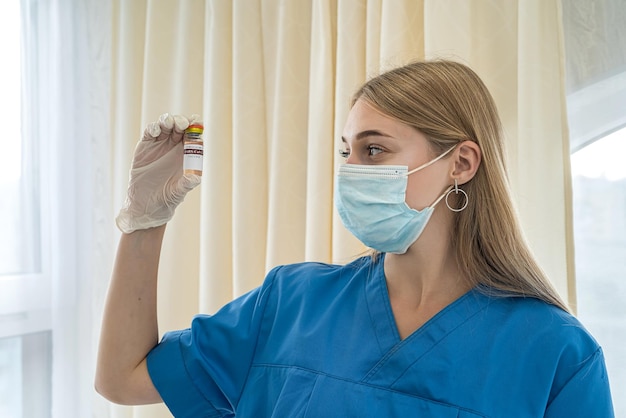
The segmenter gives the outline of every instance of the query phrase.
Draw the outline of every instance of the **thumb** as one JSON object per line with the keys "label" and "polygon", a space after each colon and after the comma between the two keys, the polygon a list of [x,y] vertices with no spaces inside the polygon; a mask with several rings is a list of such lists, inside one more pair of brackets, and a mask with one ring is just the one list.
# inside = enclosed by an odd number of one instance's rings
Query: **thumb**
{"label": "thumb", "polygon": [[185,174],[179,179],[178,184],[179,188],[184,190],[189,191],[198,186],[201,182],[202,177],[198,175],[192,174]]}

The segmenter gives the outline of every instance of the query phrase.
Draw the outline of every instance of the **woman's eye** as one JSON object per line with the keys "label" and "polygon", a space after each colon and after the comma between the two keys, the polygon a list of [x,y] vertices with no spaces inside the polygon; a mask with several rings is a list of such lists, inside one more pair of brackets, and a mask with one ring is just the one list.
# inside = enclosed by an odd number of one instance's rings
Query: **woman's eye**
{"label": "woman's eye", "polygon": [[350,156],[350,152],[349,150],[345,150],[339,149],[338,152],[340,156],[340,157],[344,158],[348,158]]}
{"label": "woman's eye", "polygon": [[376,146],[368,146],[368,152],[370,156],[374,156],[384,151],[380,148]]}

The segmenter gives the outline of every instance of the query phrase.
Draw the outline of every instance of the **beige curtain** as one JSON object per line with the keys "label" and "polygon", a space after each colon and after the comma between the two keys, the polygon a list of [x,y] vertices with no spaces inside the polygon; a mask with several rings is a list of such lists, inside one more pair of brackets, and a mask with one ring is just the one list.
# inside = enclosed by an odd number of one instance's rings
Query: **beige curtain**
{"label": "beige curtain", "polygon": [[[438,57],[452,58],[469,64],[482,76],[498,103],[507,134],[511,183],[527,236],[540,261],[564,297],[574,301],[568,142],[565,115],[560,0],[189,0],[176,2],[115,0],[114,10],[112,139],[115,207],[122,205],[132,151],[144,125],[163,113],[202,114],[205,122],[205,168],[202,186],[189,195],[168,227],[160,272],[159,317],[161,331],[188,326],[193,313],[214,311],[234,297],[260,284],[269,268],[277,264],[311,260],[343,263],[363,251],[361,245],[343,229],[332,207],[333,178],[342,127],[349,108],[350,95],[368,76],[414,59]],[[164,406],[134,408],[112,407],[112,417],[169,417]]]}

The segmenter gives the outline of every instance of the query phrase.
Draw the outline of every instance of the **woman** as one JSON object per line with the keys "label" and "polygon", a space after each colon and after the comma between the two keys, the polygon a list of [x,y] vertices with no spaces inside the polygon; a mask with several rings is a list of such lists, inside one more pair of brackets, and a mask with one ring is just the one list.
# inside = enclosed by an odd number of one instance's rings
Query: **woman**
{"label": "woman", "polygon": [[122,234],[104,318],[96,382],[98,391],[114,402],[132,404],[164,401],[176,417],[242,416],[247,417],[383,417],[406,416],[451,417],[613,417],[608,380],[601,348],[569,311],[537,265],[522,238],[506,183],[501,125],[492,98],[478,76],[466,66],[448,61],[418,62],[387,72],[365,83],[355,95],[342,137],[346,162],[338,170],[335,203],[345,226],[375,253],[343,266],[310,263],[282,266],[271,270],[262,286],[237,299],[212,316],[197,316],[188,330],[167,333],[159,344],[156,316],[156,273],[164,228],[184,194],[199,182],[198,178],[182,176],[180,140],[188,120],[166,117],[149,126],[135,154],[127,203],[117,219]]}

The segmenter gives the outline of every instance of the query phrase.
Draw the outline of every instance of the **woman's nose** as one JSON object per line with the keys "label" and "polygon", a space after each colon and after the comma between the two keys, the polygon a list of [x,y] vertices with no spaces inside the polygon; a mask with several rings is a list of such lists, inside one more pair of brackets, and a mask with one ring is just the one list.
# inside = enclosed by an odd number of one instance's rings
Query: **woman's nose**
{"label": "woman's nose", "polygon": [[348,157],[346,158],[345,163],[350,164],[360,164],[360,162],[355,153],[350,153]]}

